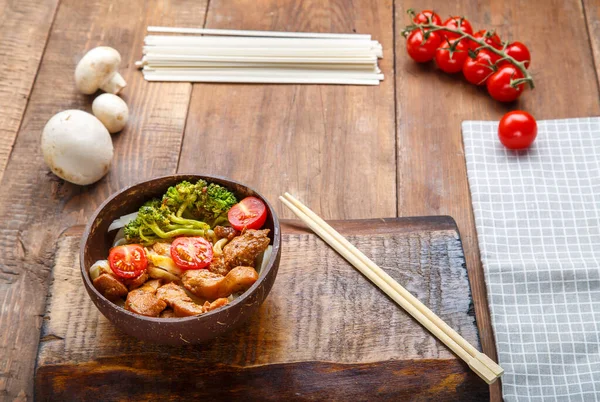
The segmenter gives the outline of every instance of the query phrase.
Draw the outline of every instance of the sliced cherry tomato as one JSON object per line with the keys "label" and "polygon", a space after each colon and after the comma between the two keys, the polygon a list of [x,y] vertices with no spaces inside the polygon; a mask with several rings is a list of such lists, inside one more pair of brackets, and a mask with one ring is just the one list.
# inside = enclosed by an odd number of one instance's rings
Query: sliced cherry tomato
{"label": "sliced cherry tomato", "polygon": [[424,34],[419,28],[410,33],[406,43],[408,53],[412,59],[420,63],[427,62],[433,59],[437,49],[440,45],[442,41],[441,35],[437,32],[428,32],[428,40],[424,40]]}
{"label": "sliced cherry tomato", "polygon": [[413,18],[413,21],[418,24],[425,24],[429,23],[429,18],[431,18],[431,23],[438,25],[441,25],[442,23],[440,16],[431,10],[423,10]]}
{"label": "sliced cherry tomato", "polygon": [[503,145],[510,149],[524,149],[529,147],[533,142],[537,135],[537,124],[532,115],[524,111],[517,111],[519,110],[509,112],[503,116],[499,124],[498,134],[500,140]]}
{"label": "sliced cherry tomato", "polygon": [[[519,42],[511,42],[507,47],[505,51],[507,55],[511,56],[516,60],[525,62],[525,67],[528,68],[530,64],[531,58],[530,53],[528,49],[523,43]],[[505,62],[508,64],[510,62]]]}
{"label": "sliced cherry tomato", "polygon": [[265,204],[260,199],[250,196],[252,197],[247,197],[231,208],[228,213],[228,218],[231,225],[237,230],[242,231],[245,229],[260,229],[265,223],[267,216],[267,212]]}
{"label": "sliced cherry tomato", "polygon": [[506,65],[500,66],[498,70],[487,79],[487,86],[488,92],[493,99],[503,102],[510,102],[516,100],[521,94],[524,89],[524,84],[520,84],[515,87],[511,86],[511,81],[523,78],[523,74],[517,68],[510,64]]}
{"label": "sliced cherry tomato", "polygon": [[[469,21],[462,17],[454,16],[446,20],[443,25],[448,28],[456,29],[460,29],[468,34],[473,34],[473,30],[471,25]],[[445,31],[441,31],[445,37],[450,39],[457,38],[461,35],[454,33]]]}
{"label": "sliced cherry tomato", "polygon": [[[456,42],[456,39],[451,39],[444,42],[436,51],[435,58],[436,63],[441,70],[447,73],[456,73],[462,70],[464,63],[468,56],[468,48],[464,41]],[[455,47],[453,51],[451,51],[451,47]]]}
{"label": "sliced cherry tomato", "polygon": [[[502,41],[495,31],[481,30],[472,35],[477,39],[483,40],[487,44],[497,49],[502,49],[503,47]],[[470,48],[474,50],[481,46],[478,43],[471,41],[470,44]]]}
{"label": "sliced cherry tomato", "polygon": [[184,270],[190,270],[206,268],[211,262],[213,258],[213,249],[211,243],[202,237],[177,237],[172,243],[170,249],[170,253],[173,260],[178,267]]}
{"label": "sliced cherry tomato", "polygon": [[468,57],[464,63],[462,71],[467,81],[476,85],[485,85],[486,79],[494,73],[494,68],[493,66],[495,61],[493,56],[496,56],[496,60],[498,56],[484,49],[479,51],[475,58]]}
{"label": "sliced cherry tomato", "polygon": [[110,267],[114,274],[122,278],[136,278],[147,268],[148,264],[145,252],[142,246],[137,244],[131,244],[114,247],[110,250],[108,259]]}

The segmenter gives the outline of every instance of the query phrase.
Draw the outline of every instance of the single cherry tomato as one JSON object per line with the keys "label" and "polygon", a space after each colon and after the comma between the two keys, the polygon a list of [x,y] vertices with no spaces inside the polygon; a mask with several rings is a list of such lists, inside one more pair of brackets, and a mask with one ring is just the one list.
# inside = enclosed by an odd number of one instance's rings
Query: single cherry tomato
{"label": "single cherry tomato", "polygon": [[515,80],[523,78],[523,74],[517,68],[510,64],[506,65],[500,66],[498,70],[487,79],[487,89],[490,96],[496,100],[503,102],[510,102],[516,100],[521,94],[524,89],[524,84],[520,84],[515,87],[511,86],[511,80]]}
{"label": "single cherry tomato", "polygon": [[[461,17],[455,16],[451,17],[444,22],[443,26],[453,29],[459,29],[468,34],[473,34],[473,30],[471,25],[469,21]],[[460,35],[456,33],[444,31],[441,31],[445,37],[449,39],[458,38]]]}
{"label": "single cherry tomato", "polygon": [[231,208],[228,213],[228,219],[231,225],[237,230],[242,231],[245,229],[260,229],[265,223],[267,216],[267,212],[265,204],[260,199],[250,196],[252,197],[247,197]]}
{"label": "single cherry tomato", "polygon": [[413,21],[418,24],[425,24],[429,23],[429,18],[431,18],[431,23],[438,25],[441,25],[442,23],[440,16],[431,10],[423,10],[413,18]]}
{"label": "single cherry tomato", "polygon": [[517,110],[506,113],[499,122],[498,135],[501,142],[504,146],[510,149],[524,149],[529,147],[533,142],[537,135],[537,124],[532,115],[524,111]]}
{"label": "single cherry tomato", "polygon": [[[525,67],[528,68],[530,64],[531,58],[530,53],[528,49],[523,43],[519,42],[513,42],[509,44],[505,50],[506,54],[514,58],[515,60],[525,62]],[[505,62],[508,64],[510,62]]]}
{"label": "single cherry tomato", "polygon": [[184,270],[190,270],[206,268],[211,262],[213,258],[213,249],[211,243],[202,237],[177,237],[172,243],[170,249],[170,253],[173,260],[178,267]]}
{"label": "single cherry tomato", "polygon": [[[450,40],[446,41],[436,50],[435,59],[436,63],[441,70],[447,73],[455,73],[461,71],[464,63],[468,56],[468,47],[463,40],[457,42],[455,38]],[[454,51],[450,51],[451,47],[454,47]]]}
{"label": "single cherry tomato", "polygon": [[147,268],[148,264],[145,252],[142,246],[137,244],[131,244],[114,247],[110,250],[108,259],[110,268],[116,276],[123,278],[136,278]]}
{"label": "single cherry tomato", "polygon": [[437,32],[428,32],[428,40],[424,40],[424,34],[419,28],[410,33],[406,43],[408,53],[412,59],[420,63],[427,62],[433,59],[435,55],[436,49],[440,46],[442,39],[441,35]]}
{"label": "single cherry tomato", "polygon": [[[499,36],[493,31],[481,30],[472,35],[477,39],[483,40],[487,44],[499,50],[503,48],[502,42]],[[474,50],[481,46],[477,42],[470,41],[470,47]]]}
{"label": "single cherry tomato", "polygon": [[462,71],[467,81],[476,85],[483,85],[486,81],[494,72],[494,56],[498,57],[498,56],[484,49],[479,51],[475,58],[468,57],[464,63]]}

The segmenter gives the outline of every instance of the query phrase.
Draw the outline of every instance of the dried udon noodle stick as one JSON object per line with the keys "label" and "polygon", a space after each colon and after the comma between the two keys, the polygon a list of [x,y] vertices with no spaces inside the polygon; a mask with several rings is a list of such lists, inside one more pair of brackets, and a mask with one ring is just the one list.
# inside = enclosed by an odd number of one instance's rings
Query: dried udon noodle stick
{"label": "dried udon noodle stick", "polygon": [[183,34],[179,35],[148,35],[145,39],[142,60],[136,63],[148,81],[266,83],[376,85],[385,78],[378,66],[378,59],[383,56],[382,45],[371,39],[370,35],[226,30],[161,27],[149,27],[148,32]]}

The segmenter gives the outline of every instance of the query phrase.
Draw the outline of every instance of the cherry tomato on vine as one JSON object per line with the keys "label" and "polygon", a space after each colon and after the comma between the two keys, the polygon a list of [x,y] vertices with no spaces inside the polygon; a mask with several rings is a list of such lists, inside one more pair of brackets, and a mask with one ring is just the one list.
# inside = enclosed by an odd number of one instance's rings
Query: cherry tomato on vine
{"label": "cherry tomato on vine", "polygon": [[[464,63],[468,56],[468,47],[463,40],[457,42],[456,38],[446,41],[435,51],[435,59],[436,63],[441,70],[447,73],[456,73],[462,70]],[[453,51],[451,51],[451,47],[455,47]]]}
{"label": "cherry tomato on vine", "polygon": [[147,268],[148,264],[145,252],[142,246],[135,244],[131,244],[114,247],[110,250],[108,259],[110,268],[116,276],[123,278],[136,278]]}
{"label": "cherry tomato on vine", "polygon": [[[443,26],[454,29],[460,29],[468,34],[473,34],[473,30],[471,25],[469,21],[462,17],[455,16],[451,17],[444,22]],[[445,36],[449,39],[458,38],[460,35],[452,32],[442,31]]]}
{"label": "cherry tomato on vine", "polygon": [[482,48],[474,58],[468,57],[464,63],[462,71],[467,81],[476,85],[483,85],[486,81],[494,72],[494,55],[497,61],[498,56]]}
{"label": "cherry tomato on vine", "polygon": [[436,53],[436,49],[440,46],[442,39],[441,35],[437,32],[428,32],[428,39],[424,41],[424,34],[420,29],[416,29],[410,33],[406,43],[408,53],[412,59],[420,63],[427,62],[433,59]]}
{"label": "cherry tomato on vine", "polygon": [[[493,31],[480,30],[472,35],[477,39],[483,40],[487,44],[499,50],[503,48],[502,42],[498,34]],[[473,50],[477,49],[480,45],[475,42],[471,41],[470,46]]]}
{"label": "cherry tomato on vine", "polygon": [[525,62],[525,67],[528,68],[530,64],[531,56],[529,51],[527,47],[523,43],[519,42],[513,42],[509,44],[505,50],[506,54],[512,57],[516,60]]}
{"label": "cherry tomato on vine", "polygon": [[192,270],[205,268],[210,264],[213,258],[213,251],[212,244],[202,237],[177,237],[172,243],[170,249],[170,253],[173,260],[178,267],[184,270]]}
{"label": "cherry tomato on vine", "polygon": [[510,149],[524,149],[530,146],[537,136],[537,124],[532,115],[524,111],[517,110],[509,112],[503,116],[499,124],[498,135],[500,140],[503,145]]}
{"label": "cherry tomato on vine", "polygon": [[510,63],[506,65],[500,66],[498,70],[487,79],[487,89],[490,96],[496,100],[503,102],[510,102],[516,100],[521,94],[524,89],[524,83],[520,84],[515,87],[511,86],[511,80],[515,80],[523,78],[523,73]]}
{"label": "cherry tomato on vine", "polygon": [[413,22],[414,22],[418,24],[425,24],[429,23],[429,19],[430,17],[432,23],[437,25],[441,25],[442,23],[440,16],[431,10],[423,10],[413,18]]}

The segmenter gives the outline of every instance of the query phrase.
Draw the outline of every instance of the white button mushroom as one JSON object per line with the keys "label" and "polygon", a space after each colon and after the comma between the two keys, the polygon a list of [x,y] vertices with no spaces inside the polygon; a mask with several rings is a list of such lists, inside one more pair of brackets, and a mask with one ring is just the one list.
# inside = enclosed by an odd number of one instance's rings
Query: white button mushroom
{"label": "white button mushroom", "polygon": [[80,185],[86,185],[96,182],[108,172],[113,155],[113,146],[111,137],[107,130],[97,118],[90,114],[79,110],[68,110],[55,114],[46,124],[42,133],[41,146],[45,162],[49,166],[53,173],[65,180]]}
{"label": "white button mushroom", "polygon": [[121,57],[118,51],[110,47],[97,47],[92,49],[81,59],[76,68],[75,73],[75,79],[78,90],[85,94],[92,94],[100,89],[108,93],[117,94],[126,84],[125,80],[117,71],[121,61]]}
{"label": "white button mushroom", "polygon": [[121,131],[128,121],[129,113],[127,105],[121,98],[115,95],[106,93],[98,96],[92,103],[92,109],[93,113],[104,125],[110,133],[115,133]]}

